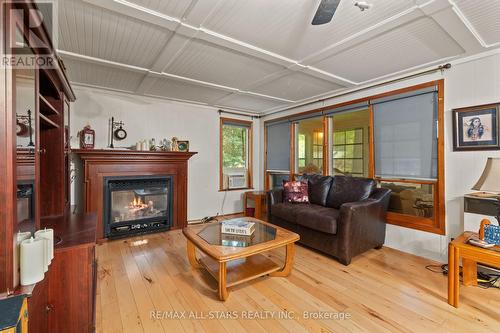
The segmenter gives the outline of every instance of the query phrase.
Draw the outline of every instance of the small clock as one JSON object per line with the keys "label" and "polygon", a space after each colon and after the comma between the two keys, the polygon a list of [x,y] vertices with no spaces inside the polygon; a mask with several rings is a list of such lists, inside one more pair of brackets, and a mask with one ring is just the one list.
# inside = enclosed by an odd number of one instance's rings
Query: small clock
{"label": "small clock", "polygon": [[120,141],[125,139],[127,136],[127,132],[120,126],[119,128],[114,131],[114,135],[115,139]]}
{"label": "small clock", "polygon": [[28,129],[27,125],[21,122],[17,121],[17,125],[16,132],[17,136],[24,136],[28,133]]}
{"label": "small clock", "polygon": [[80,132],[80,148],[85,149],[94,149],[95,143],[95,130],[91,129],[90,125],[86,125]]}

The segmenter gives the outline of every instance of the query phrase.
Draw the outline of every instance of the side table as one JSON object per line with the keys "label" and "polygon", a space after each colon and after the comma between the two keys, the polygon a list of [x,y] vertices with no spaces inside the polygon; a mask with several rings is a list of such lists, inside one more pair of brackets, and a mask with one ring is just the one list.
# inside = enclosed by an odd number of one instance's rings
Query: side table
{"label": "side table", "polygon": [[260,219],[262,218],[262,210],[265,204],[266,196],[267,192],[263,191],[249,191],[244,193],[244,209],[245,217],[247,213],[248,201],[249,199],[254,200],[255,204],[255,218]]}
{"label": "side table", "polygon": [[491,249],[486,249],[474,246],[467,243],[471,236],[477,236],[477,233],[471,232],[465,232],[449,243],[448,276],[448,303],[457,308],[459,304],[459,291],[460,279],[459,275],[460,267],[460,258],[462,258],[462,266],[463,286],[477,285],[477,263],[479,262],[500,268],[500,246],[496,246]]}

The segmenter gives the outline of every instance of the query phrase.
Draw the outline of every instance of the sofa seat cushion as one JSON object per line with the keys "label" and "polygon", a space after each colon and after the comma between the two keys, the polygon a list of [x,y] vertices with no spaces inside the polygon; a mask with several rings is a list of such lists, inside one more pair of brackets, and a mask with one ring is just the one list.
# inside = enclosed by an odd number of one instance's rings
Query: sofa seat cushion
{"label": "sofa seat cushion", "polygon": [[326,206],[331,208],[340,209],[340,206],[345,203],[362,201],[368,198],[376,187],[376,183],[373,179],[348,176],[335,176],[327,197]]}
{"label": "sofa seat cushion", "polygon": [[318,205],[311,204],[298,210],[297,213],[296,223],[302,226],[318,231],[330,234],[336,234],[337,230],[337,221],[340,213],[338,209],[329,208]]}
{"label": "sofa seat cushion", "polygon": [[309,206],[309,204],[302,204],[294,203],[285,202],[281,203],[277,203],[271,206],[271,215],[282,219],[295,225],[298,213],[302,206]]}

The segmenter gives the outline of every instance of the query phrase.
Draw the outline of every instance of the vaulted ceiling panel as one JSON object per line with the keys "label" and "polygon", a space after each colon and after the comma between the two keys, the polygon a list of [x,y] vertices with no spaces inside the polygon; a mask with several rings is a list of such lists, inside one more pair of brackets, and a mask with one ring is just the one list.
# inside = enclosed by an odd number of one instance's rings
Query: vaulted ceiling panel
{"label": "vaulted ceiling panel", "polygon": [[165,45],[172,33],[168,30],[97,7],[78,0],[65,0],[59,2],[59,48],[70,52],[121,63],[147,68],[151,66]]}
{"label": "vaulted ceiling panel", "polygon": [[166,78],[150,78],[151,83],[149,84],[150,88],[146,90],[145,95],[160,97],[164,97],[179,100],[198,102],[205,103],[209,103],[228,95],[230,92],[203,86],[180,81],[178,80]]}
{"label": "vaulted ceiling panel", "polygon": [[407,69],[449,57],[461,54],[465,51],[439,27],[433,19],[423,18],[400,27],[370,40],[366,41],[338,54],[334,55],[314,64],[314,66],[328,72],[335,73],[340,76],[359,82],[373,79]]}
{"label": "vaulted ceiling panel", "polygon": [[323,80],[306,74],[301,72],[292,72],[292,73],[278,78],[252,89],[250,91],[295,101],[322,94],[331,91],[341,89],[346,87]]}
{"label": "vaulted ceiling panel", "polygon": [[126,91],[136,94],[203,103],[217,107],[224,107],[261,113],[299,104],[316,97],[323,97],[369,82],[466,56],[470,56],[494,46],[500,46],[500,3],[496,0],[471,1],[463,0],[369,0],[370,8],[361,12],[353,0],[342,0],[331,22],[323,25],[312,26],[311,21],[321,0],[55,0],[58,4],[59,42],[57,46],[66,63],[71,81],[76,83]]}
{"label": "vaulted ceiling panel", "polygon": [[67,69],[69,80],[74,83],[79,84],[89,85],[120,90],[124,91],[135,92],[144,77],[144,73],[130,71],[113,67],[105,66],[93,63],[66,58],[63,57],[64,62]]}
{"label": "vaulted ceiling panel", "polygon": [[257,112],[262,112],[269,109],[288,104],[283,102],[260,97],[256,96],[246,95],[235,93],[215,102],[217,106],[239,109]]}
{"label": "vaulted ceiling panel", "polygon": [[386,0],[372,1],[375,6],[363,12],[354,6],[355,1],[345,0],[341,1],[333,19],[330,23],[312,27],[311,22],[320,1],[316,0],[309,1],[299,0],[276,1],[262,0],[243,1],[239,0],[224,0],[204,24],[205,27],[214,31],[296,60],[302,59],[329,46],[400,13],[411,8],[415,3],[411,0],[402,0],[394,1]]}
{"label": "vaulted ceiling panel", "polygon": [[201,40],[193,39],[187,46],[177,57],[171,65],[167,67],[166,72],[202,81],[238,88],[243,88],[271,73],[284,69],[285,68],[223,47],[217,47],[210,43]]}
{"label": "vaulted ceiling panel", "polygon": [[486,44],[494,44],[500,42],[500,1],[496,0],[483,0],[479,1],[461,0],[456,0],[455,3],[466,18],[471,23],[473,27],[479,34]]}
{"label": "vaulted ceiling panel", "polygon": [[131,0],[130,2],[138,5],[161,13],[170,16],[170,17],[181,18],[190,5],[192,1],[190,0]]}

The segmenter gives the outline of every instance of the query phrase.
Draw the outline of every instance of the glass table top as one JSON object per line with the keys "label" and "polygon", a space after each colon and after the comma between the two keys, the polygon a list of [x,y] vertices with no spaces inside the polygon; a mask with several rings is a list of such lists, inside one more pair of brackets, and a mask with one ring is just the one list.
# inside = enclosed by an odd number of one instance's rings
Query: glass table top
{"label": "glass table top", "polygon": [[219,222],[208,225],[199,232],[198,231],[198,236],[205,240],[208,244],[214,245],[236,247],[246,247],[274,240],[276,236],[276,228],[262,223],[255,222],[255,230],[251,236],[247,236],[222,233],[221,230],[221,222]]}

